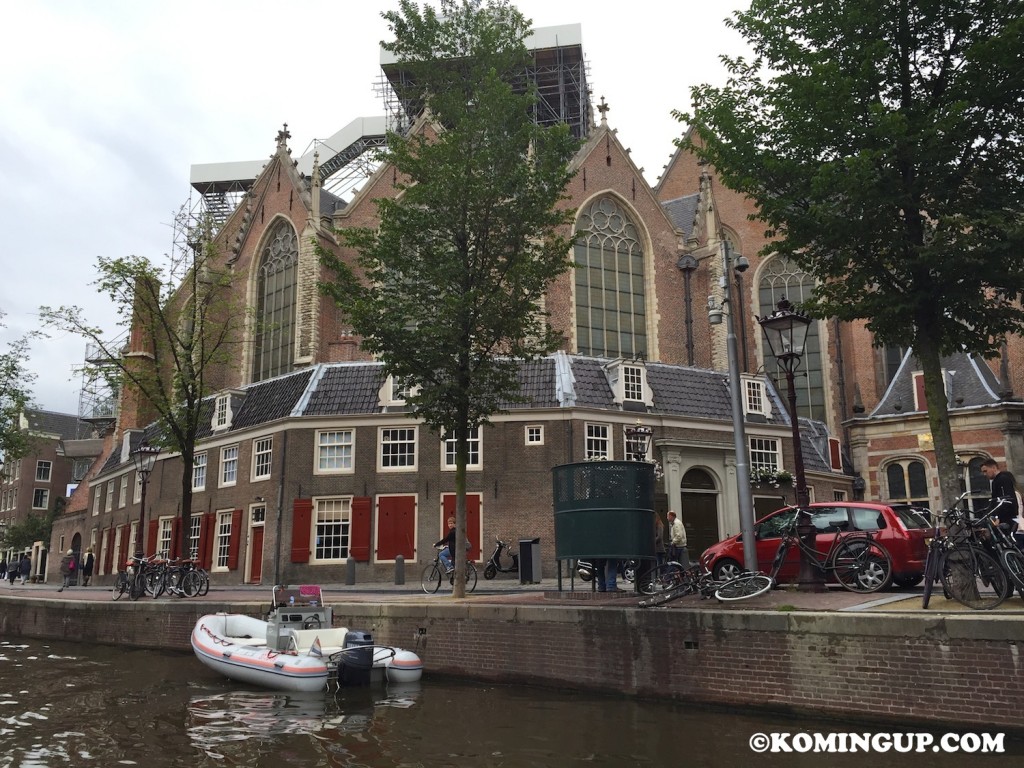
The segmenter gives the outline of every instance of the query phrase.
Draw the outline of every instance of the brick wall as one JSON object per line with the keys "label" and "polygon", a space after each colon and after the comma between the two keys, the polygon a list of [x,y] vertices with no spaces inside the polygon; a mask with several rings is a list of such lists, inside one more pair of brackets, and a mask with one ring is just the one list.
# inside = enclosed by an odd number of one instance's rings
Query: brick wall
{"label": "brick wall", "polygon": [[[962,727],[1019,728],[1024,692],[1019,683],[1024,627],[1017,617],[938,616],[734,611],[651,611],[537,604],[519,605],[440,601],[334,604],[335,624],[371,632],[375,642],[415,650],[423,659],[428,675],[447,675],[520,684],[527,683],[658,698],[883,721],[949,723]],[[201,614],[226,609],[262,617],[268,604],[220,605],[209,603],[86,603],[0,597],[0,637],[20,636],[115,644],[131,647],[188,650],[190,629]],[[182,659],[183,670],[194,661]]]}

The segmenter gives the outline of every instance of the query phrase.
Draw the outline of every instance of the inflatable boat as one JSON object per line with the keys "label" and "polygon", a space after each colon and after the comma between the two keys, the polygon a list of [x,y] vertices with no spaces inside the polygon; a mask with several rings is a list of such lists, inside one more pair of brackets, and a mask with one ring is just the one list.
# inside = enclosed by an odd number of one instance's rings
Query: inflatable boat
{"label": "inflatable boat", "polygon": [[191,633],[191,646],[200,662],[228,678],[275,690],[298,692],[312,692],[340,685],[363,685],[377,682],[410,683],[420,681],[423,667],[418,654],[395,647],[375,645],[367,632],[331,627],[332,611],[323,604],[319,587],[300,587],[298,593],[275,586],[274,600],[266,622],[243,614],[220,613],[201,616]]}

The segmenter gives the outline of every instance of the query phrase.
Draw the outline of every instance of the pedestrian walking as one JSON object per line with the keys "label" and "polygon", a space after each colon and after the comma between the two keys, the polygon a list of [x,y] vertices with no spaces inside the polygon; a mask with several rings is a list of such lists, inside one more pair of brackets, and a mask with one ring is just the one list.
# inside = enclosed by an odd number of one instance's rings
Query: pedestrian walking
{"label": "pedestrian walking", "polygon": [[20,562],[16,557],[12,557],[11,561],[9,562],[7,576],[11,587],[13,585],[19,574]]}
{"label": "pedestrian walking", "polygon": [[687,539],[685,529],[682,522],[673,510],[669,510],[667,514],[669,539],[668,546],[668,556],[670,561],[677,561],[684,567],[688,567],[689,563],[687,549]]}
{"label": "pedestrian walking", "polygon": [[31,559],[28,553],[25,553],[21,559],[19,567],[19,573],[21,580],[21,585],[24,585],[26,580],[31,573]]}
{"label": "pedestrian walking", "polygon": [[7,564],[6,557],[0,556],[0,580],[6,578],[7,570]]}
{"label": "pedestrian walking", "polygon": [[61,592],[66,588],[70,586],[70,582],[76,568],[74,553],[73,549],[68,549],[66,555],[61,558],[59,566],[59,571],[62,578],[62,586],[56,591]]}
{"label": "pedestrian walking", "polygon": [[82,559],[81,568],[82,584],[80,585],[84,587],[88,586],[92,576],[95,562],[92,548],[90,546],[86,551]]}

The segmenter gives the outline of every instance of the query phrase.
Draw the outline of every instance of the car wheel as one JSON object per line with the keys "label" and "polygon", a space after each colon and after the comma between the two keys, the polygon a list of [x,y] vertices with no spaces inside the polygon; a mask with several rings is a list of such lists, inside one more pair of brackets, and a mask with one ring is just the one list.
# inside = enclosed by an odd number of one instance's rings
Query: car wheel
{"label": "car wheel", "polygon": [[711,573],[716,581],[727,581],[736,578],[744,572],[742,566],[734,560],[727,558],[723,558],[714,565]]}
{"label": "car wheel", "polygon": [[893,584],[899,588],[909,588],[914,587],[921,583],[924,578],[924,574],[913,574],[909,575],[893,575]]}

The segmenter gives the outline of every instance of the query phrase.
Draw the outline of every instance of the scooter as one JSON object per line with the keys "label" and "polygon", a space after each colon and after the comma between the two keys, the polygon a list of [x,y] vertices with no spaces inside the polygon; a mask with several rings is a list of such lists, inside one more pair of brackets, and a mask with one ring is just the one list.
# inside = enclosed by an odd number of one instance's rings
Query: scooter
{"label": "scooter", "polygon": [[[509,544],[499,539],[496,539],[496,546],[493,552],[485,566],[483,571],[485,579],[490,580],[494,578],[498,572],[506,573],[519,571],[519,563],[518,554],[511,551]],[[506,567],[502,565],[502,557],[503,549],[507,556],[511,558],[511,563]]]}
{"label": "scooter", "polygon": [[[619,576],[629,583],[633,583],[635,580],[637,565],[637,561],[633,559],[629,559],[619,562],[617,572]],[[578,576],[585,582],[591,581],[594,577],[594,567],[592,562],[584,560],[577,560],[576,567]]]}

